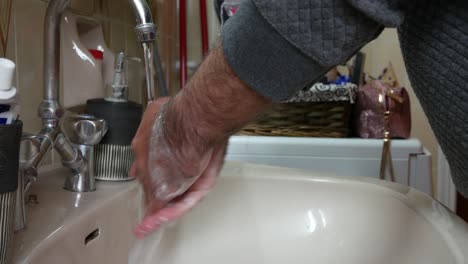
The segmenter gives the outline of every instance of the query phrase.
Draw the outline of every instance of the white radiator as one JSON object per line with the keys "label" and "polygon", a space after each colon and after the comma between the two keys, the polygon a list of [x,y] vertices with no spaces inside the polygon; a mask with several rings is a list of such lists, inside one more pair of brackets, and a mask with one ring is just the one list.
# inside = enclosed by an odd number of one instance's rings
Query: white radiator
{"label": "white radiator", "polygon": [[[239,136],[233,136],[230,140],[226,159],[267,165],[280,166],[309,170],[317,172],[330,173],[346,176],[361,176],[379,178],[380,162],[383,140],[348,138],[339,139],[331,138],[307,138],[285,137]],[[392,140],[392,153],[395,170],[395,178],[397,182],[418,189],[433,197],[431,155],[424,147],[418,139],[409,139],[407,140]]]}

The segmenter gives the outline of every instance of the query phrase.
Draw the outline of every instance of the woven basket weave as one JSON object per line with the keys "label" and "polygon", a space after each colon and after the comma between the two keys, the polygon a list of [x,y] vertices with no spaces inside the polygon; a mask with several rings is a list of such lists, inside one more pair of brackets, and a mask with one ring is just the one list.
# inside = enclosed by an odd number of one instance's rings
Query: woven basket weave
{"label": "woven basket weave", "polygon": [[349,133],[349,125],[350,121],[351,105],[355,97],[357,88],[354,84],[340,85],[330,85],[316,84],[307,91],[302,91],[298,93],[286,102],[278,103],[273,104],[273,107],[260,116],[254,121],[243,128],[238,134],[243,135],[280,136],[305,137],[329,137],[338,138],[347,137]]}

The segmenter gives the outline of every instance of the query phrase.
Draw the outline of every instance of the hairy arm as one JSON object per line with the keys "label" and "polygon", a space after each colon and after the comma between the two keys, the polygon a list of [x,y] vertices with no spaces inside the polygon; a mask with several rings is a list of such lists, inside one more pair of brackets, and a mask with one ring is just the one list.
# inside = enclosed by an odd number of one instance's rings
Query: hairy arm
{"label": "hairy arm", "polygon": [[[269,106],[270,102],[248,86],[236,76],[224,57],[222,50],[218,45],[210,54],[202,64],[188,84],[174,99],[165,118],[174,120],[168,123],[167,130],[173,133],[184,133],[191,132],[187,136],[189,137],[188,141],[193,143],[194,140],[201,140],[204,145],[209,145],[226,138],[238,130],[250,120]],[[179,135],[174,135],[174,140],[180,139]]]}
{"label": "hairy arm", "polygon": [[187,212],[197,204],[209,191],[213,187],[223,164],[228,137],[269,106],[270,102],[249,87],[237,77],[225,59],[221,48],[217,47],[208,56],[184,89],[174,99],[163,98],[149,104],[137,133],[132,143],[132,147],[135,154],[135,160],[130,173],[138,177],[143,186],[147,205],[146,215],[134,231],[138,237],[143,237],[157,229],[165,223],[173,221]]}

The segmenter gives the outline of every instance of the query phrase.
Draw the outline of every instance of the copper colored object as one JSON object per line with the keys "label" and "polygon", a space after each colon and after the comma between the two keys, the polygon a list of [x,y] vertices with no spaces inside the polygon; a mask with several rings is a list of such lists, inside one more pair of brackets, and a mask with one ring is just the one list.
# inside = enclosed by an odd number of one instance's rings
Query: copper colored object
{"label": "copper colored object", "polygon": [[390,113],[388,117],[388,128],[389,138],[409,138],[411,130],[411,118],[410,101],[409,96],[405,88],[401,87],[391,87],[378,81],[372,81],[362,87],[358,93],[357,100],[355,120],[355,127],[357,135],[363,138],[384,138],[385,134],[385,103]]}

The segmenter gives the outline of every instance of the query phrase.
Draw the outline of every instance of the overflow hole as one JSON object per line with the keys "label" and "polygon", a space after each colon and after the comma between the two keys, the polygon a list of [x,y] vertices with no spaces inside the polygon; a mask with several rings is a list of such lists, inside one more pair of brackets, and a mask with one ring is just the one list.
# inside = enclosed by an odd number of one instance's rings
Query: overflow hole
{"label": "overflow hole", "polygon": [[96,229],[86,236],[84,240],[84,244],[87,245],[94,240],[99,237],[100,233],[100,231],[98,227],[97,229]]}

